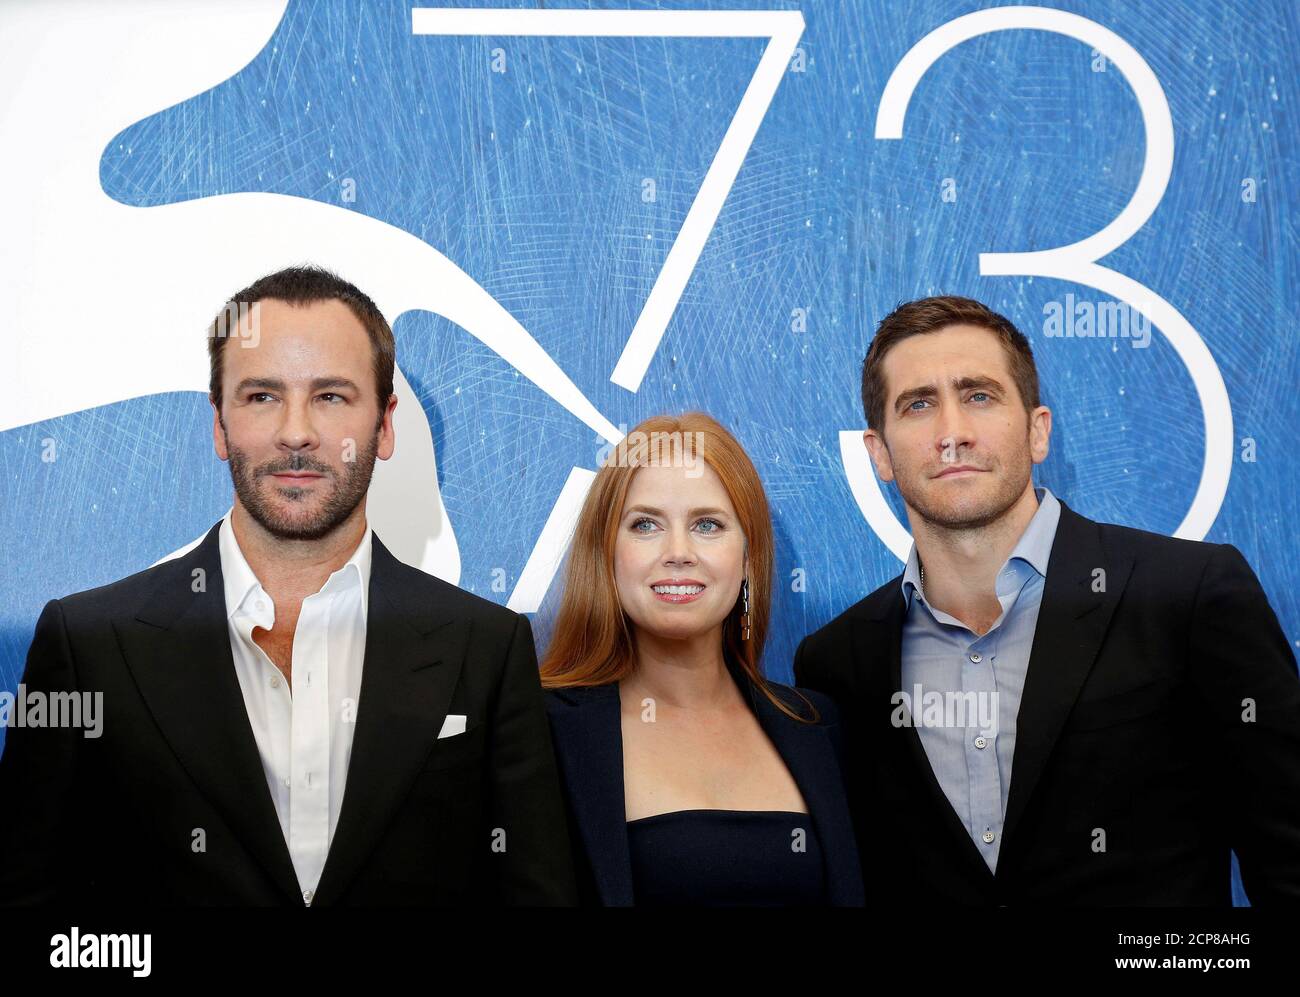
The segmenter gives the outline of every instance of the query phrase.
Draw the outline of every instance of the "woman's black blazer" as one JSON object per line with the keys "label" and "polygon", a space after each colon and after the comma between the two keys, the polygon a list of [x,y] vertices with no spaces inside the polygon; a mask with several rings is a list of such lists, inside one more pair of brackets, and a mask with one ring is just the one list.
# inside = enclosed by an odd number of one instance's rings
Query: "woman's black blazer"
{"label": "woman's black blazer", "polygon": [[[633,880],[626,823],[620,700],[617,683],[603,685],[549,690],[546,695],[547,709],[567,805],[581,903],[592,905],[633,906]],[[798,722],[783,713],[743,675],[732,672],[758,720],[794,778],[807,805],[823,853],[829,904],[839,906],[864,906],[863,883],[853,829],[842,780],[842,745],[837,708],[830,698],[813,690],[798,690],[817,707],[819,723]],[[798,714],[809,717],[808,706],[791,687],[770,682],[769,687]]]}

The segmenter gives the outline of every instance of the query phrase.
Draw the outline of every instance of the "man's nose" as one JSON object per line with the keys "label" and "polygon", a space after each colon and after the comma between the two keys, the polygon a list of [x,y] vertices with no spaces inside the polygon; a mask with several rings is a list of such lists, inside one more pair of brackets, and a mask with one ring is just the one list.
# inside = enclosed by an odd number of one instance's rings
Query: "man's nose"
{"label": "man's nose", "polygon": [[975,441],[972,424],[967,412],[959,401],[942,406],[935,428],[936,434],[934,445],[941,461],[945,463],[957,463],[962,454],[973,446]]}
{"label": "man's nose", "polygon": [[309,404],[305,402],[290,402],[285,405],[284,415],[277,432],[277,444],[281,449],[290,450],[314,449],[319,444],[319,436],[311,416]]}

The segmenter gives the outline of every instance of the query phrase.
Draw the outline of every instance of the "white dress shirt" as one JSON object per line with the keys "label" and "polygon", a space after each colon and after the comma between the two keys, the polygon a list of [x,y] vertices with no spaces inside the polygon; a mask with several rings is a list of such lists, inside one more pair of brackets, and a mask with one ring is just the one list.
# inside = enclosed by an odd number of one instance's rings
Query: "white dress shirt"
{"label": "white dress shirt", "polygon": [[346,564],[330,575],[318,592],[303,599],[292,646],[292,690],[277,667],[252,638],[254,628],[272,629],[276,618],[274,603],[250,568],[236,540],[228,512],[219,529],[219,545],[230,641],[235,669],[269,787],[305,903],[311,905],[339,817],[351,751],[362,678],[373,533],[367,525],[363,539]]}

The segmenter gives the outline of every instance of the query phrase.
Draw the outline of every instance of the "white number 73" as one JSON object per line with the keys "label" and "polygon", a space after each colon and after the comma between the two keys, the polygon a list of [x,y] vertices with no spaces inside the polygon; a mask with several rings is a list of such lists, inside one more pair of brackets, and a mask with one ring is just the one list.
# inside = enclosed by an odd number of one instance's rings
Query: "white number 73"
{"label": "white number 73", "polygon": [[[1190,374],[1203,410],[1205,450],[1200,481],[1191,505],[1174,536],[1201,540],[1213,525],[1225,495],[1232,468],[1232,411],[1220,370],[1200,336],[1178,310],[1142,284],[1095,262],[1127,241],[1149,219],[1165,192],[1172,169],[1174,144],[1172,118],[1164,91],[1150,67],[1135,49],[1114,32],[1086,18],[1055,9],[1019,6],[988,9],[956,18],[923,37],[896,66],[883,91],[876,121],[876,139],[901,139],[905,114],[914,90],[928,69],[954,46],[978,36],[1002,30],[1033,29],[1058,33],[1088,44],[1118,68],[1132,88],[1142,114],[1146,139],[1145,160],[1137,188],[1123,211],[1102,230],[1081,241],[1058,248],[1026,252],[980,254],[980,272],[984,275],[1052,277],[1095,288],[1144,314],[1166,336]],[[901,561],[907,559],[912,539],[884,499],[858,430],[840,431],[841,456],[854,497],[871,527]]]}

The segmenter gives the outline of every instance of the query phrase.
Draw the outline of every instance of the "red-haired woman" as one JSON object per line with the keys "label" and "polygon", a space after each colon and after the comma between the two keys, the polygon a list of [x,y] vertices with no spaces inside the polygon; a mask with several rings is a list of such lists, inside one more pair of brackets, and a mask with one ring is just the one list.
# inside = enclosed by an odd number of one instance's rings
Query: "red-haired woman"
{"label": "red-haired woman", "polygon": [[606,905],[790,906],[863,904],[863,883],[841,777],[839,728],[831,699],[764,680],[760,666],[771,602],[773,537],[767,502],[757,471],[734,436],[706,414],[649,418],[612,449],[586,496],[569,555],[565,592],[541,670],[556,753],[567,796],[579,883],[585,902]]}

